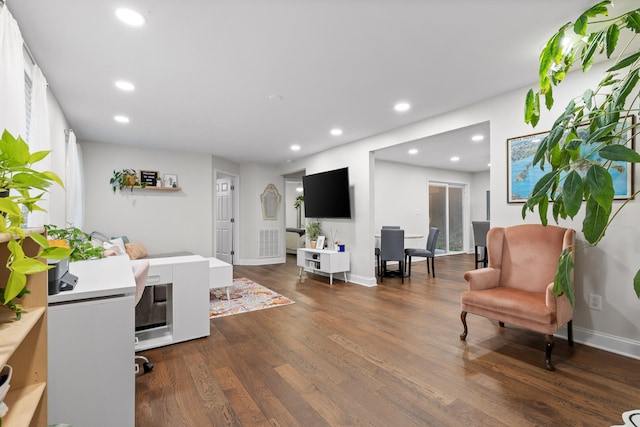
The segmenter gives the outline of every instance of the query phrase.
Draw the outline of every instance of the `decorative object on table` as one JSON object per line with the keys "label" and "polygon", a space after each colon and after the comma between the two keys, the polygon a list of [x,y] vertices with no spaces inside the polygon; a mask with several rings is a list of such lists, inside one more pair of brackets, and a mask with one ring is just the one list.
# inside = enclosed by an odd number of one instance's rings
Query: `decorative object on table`
{"label": "decorative object on table", "polygon": [[144,188],[148,185],[145,183],[141,183],[139,180],[135,169],[123,169],[119,170],[114,170],[109,182],[112,187],[114,194],[118,190],[123,190],[123,188],[129,188],[132,192],[134,187],[139,187]]}
{"label": "decorative object on table", "polygon": [[293,304],[293,301],[265,287],[246,278],[234,279],[233,285],[229,293],[231,300],[227,299],[227,292],[224,288],[210,290],[210,317],[213,318],[221,317],[281,306]]}
{"label": "decorative object on table", "polygon": [[[5,217],[0,223],[0,231],[10,236],[7,245],[10,254],[6,267],[10,272],[6,283],[0,285],[0,303],[14,311],[19,320],[23,309],[18,300],[30,291],[26,288],[27,276],[49,270],[48,265],[38,259],[60,260],[69,257],[70,249],[60,247],[50,247],[45,237],[37,233],[25,233],[25,218],[23,208],[30,212],[43,209],[37,204],[47,191],[49,186],[54,182],[63,187],[62,181],[54,172],[48,171],[41,172],[31,169],[32,165],[44,159],[51,151],[30,152],[28,144],[19,136],[17,138],[5,130],[0,141],[0,193],[5,193],[0,198],[0,212]],[[24,254],[23,243],[28,237],[39,245],[38,253]],[[30,194],[30,190],[41,190],[41,194]]]}
{"label": "decorative object on table", "polygon": [[321,236],[323,235],[317,237],[316,248],[319,249],[324,249],[325,241],[325,236]]}
{"label": "decorative object on table", "polygon": [[178,180],[177,175],[173,174],[164,174],[163,177],[163,186],[166,187],[173,188],[177,188],[178,184]]}
{"label": "decorative object on table", "polygon": [[[534,159],[543,141],[549,136],[550,132],[544,132],[521,137],[511,138],[507,140],[508,203],[524,203],[532,192],[535,185],[541,178],[552,171],[551,163],[537,167],[533,167]],[[584,142],[579,147],[580,156],[585,156],[584,159],[592,164],[605,165],[610,162],[609,171],[613,181],[614,199],[629,199],[634,192],[633,183],[632,163],[620,160],[608,160],[597,155],[599,141],[591,141],[591,132],[588,126],[579,126],[575,128],[577,138]],[[615,132],[620,135],[615,143],[633,150],[635,149],[635,140],[632,127],[628,127],[625,121],[630,121],[631,126],[635,125],[635,116],[621,118]],[[577,167],[578,174],[582,181],[586,179],[587,172]],[[561,172],[558,177],[560,181],[565,180],[568,172]]]}
{"label": "decorative object on table", "polygon": [[[640,14],[637,9],[609,17],[609,0],[594,5],[577,18],[575,23],[569,22],[552,35],[540,54],[539,89],[528,91],[525,101],[525,121],[535,127],[540,120],[540,99],[544,98],[546,108],[550,111],[554,102],[552,86],[558,85],[568,76],[573,65],[579,60],[584,73],[591,68],[597,54],[605,53],[608,58],[616,58],[613,66],[609,67],[595,89],[587,88],[578,91],[558,118],[535,154],[532,167],[551,165],[551,170],[537,181],[522,210],[523,216],[537,208],[541,223],[546,225],[548,221],[549,201],[553,203],[553,217],[556,223],[562,218],[574,218],[584,206],[583,233],[586,241],[594,247],[603,238],[613,219],[627,203],[622,203],[613,210],[615,187],[613,178],[617,168],[614,161],[640,163],[640,154],[629,145],[629,135],[633,135],[638,123],[629,118],[636,109],[640,90],[639,68],[637,46],[625,40],[640,33]],[[571,292],[572,286],[567,276],[574,268],[571,255],[563,251],[558,267],[553,295]],[[640,269],[632,279],[635,292],[640,299]],[[581,149],[583,143],[596,143],[595,150],[585,156]],[[589,135],[586,141],[579,138],[578,131],[581,126],[589,126]],[[616,52],[618,40],[623,41],[620,51]],[[602,158],[605,162],[593,161],[595,157]],[[629,198],[638,194],[634,189]]]}
{"label": "decorative object on table", "polygon": [[[46,224],[45,228],[47,232],[47,236],[50,238],[66,241],[68,246],[71,250],[69,261],[73,262],[81,260],[98,259],[103,257],[104,248],[101,246],[94,246],[91,241],[92,241],[91,235],[75,227],[59,228],[55,225],[51,224]],[[49,246],[54,246],[51,242]]]}
{"label": "decorative object on table", "polygon": [[302,228],[302,206],[304,202],[304,195],[300,195],[296,197],[294,204],[294,208],[296,209],[297,213],[297,228]]}
{"label": "decorative object on table", "polygon": [[140,173],[140,182],[141,184],[145,184],[145,186],[157,186],[158,179],[159,175],[159,171],[155,171],[141,170]]}
{"label": "decorative object on table", "polygon": [[308,225],[307,224],[306,232],[309,238],[311,248],[316,248],[316,242],[318,237],[322,231],[321,230],[320,223],[316,221],[310,221]]}
{"label": "decorative object on table", "polygon": [[261,204],[262,207],[263,219],[268,220],[276,220],[278,215],[279,208],[281,200],[281,196],[278,191],[274,184],[268,184],[265,188],[263,192],[260,196]]}

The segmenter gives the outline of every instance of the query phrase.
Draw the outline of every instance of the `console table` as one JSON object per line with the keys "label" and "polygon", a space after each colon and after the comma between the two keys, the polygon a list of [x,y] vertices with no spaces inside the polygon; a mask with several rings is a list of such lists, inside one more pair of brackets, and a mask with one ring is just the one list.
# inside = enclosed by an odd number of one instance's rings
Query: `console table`
{"label": "console table", "polygon": [[334,250],[330,250],[303,248],[297,248],[297,264],[300,268],[299,277],[302,277],[302,271],[307,270],[318,271],[329,274],[330,284],[333,284],[333,273],[344,273],[344,282],[348,282],[346,272],[350,270],[350,256],[348,252],[339,252]]}

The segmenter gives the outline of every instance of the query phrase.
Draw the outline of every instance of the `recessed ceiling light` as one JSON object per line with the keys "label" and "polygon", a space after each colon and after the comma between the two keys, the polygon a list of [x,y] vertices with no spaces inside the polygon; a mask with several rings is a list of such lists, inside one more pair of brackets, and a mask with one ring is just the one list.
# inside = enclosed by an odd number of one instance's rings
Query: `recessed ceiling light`
{"label": "recessed ceiling light", "polygon": [[335,128],[330,131],[331,135],[336,136],[342,135],[343,131],[342,130],[338,128]]}
{"label": "recessed ceiling light", "polygon": [[412,150],[411,148],[408,152],[408,154],[413,155],[417,154],[418,152],[418,150],[414,148]]}
{"label": "recessed ceiling light", "polygon": [[471,137],[472,141],[482,141],[484,138],[484,136],[482,135],[475,135]]}
{"label": "recessed ceiling light", "polygon": [[460,160],[460,157],[456,156],[452,157],[449,159],[453,162],[456,162]]}
{"label": "recessed ceiling light", "polygon": [[136,88],[135,87],[132,83],[125,81],[116,81],[115,84],[116,87],[124,91],[132,91]]}
{"label": "recessed ceiling light", "polygon": [[303,192],[303,187],[296,187],[296,191],[299,192]]}
{"label": "recessed ceiling light", "polygon": [[491,167],[491,163],[488,163],[487,166],[490,167]]}
{"label": "recessed ceiling light", "polygon": [[394,107],[395,110],[399,112],[403,112],[408,111],[411,107],[409,103],[403,102],[399,102],[401,103],[397,103]]}
{"label": "recessed ceiling light", "polygon": [[300,145],[294,144],[295,145],[291,145],[290,149],[293,151],[299,151],[301,149]]}
{"label": "recessed ceiling light", "polygon": [[130,121],[131,120],[127,117],[122,115],[117,115],[113,117],[116,122],[123,123],[129,123]]}
{"label": "recessed ceiling light", "polygon": [[118,8],[115,13],[118,18],[119,19],[126,24],[133,26],[141,26],[146,23],[146,19],[139,13],[130,9],[124,8]]}

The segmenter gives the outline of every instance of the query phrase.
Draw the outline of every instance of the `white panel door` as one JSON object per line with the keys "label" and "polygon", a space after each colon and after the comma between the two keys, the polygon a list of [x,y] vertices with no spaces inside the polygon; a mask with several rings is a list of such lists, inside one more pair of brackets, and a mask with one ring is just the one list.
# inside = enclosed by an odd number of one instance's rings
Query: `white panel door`
{"label": "white panel door", "polygon": [[233,195],[233,178],[229,177],[225,177],[216,179],[216,204],[217,208],[215,222],[216,244],[216,252],[215,257],[230,264],[233,264],[233,208],[234,204]]}

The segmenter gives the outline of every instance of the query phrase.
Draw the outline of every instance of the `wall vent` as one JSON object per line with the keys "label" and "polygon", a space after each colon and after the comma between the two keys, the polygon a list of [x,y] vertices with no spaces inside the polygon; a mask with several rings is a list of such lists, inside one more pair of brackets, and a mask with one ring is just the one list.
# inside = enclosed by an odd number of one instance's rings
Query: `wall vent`
{"label": "wall vent", "polygon": [[260,230],[259,247],[259,257],[264,258],[272,257],[276,257],[280,256],[279,251],[280,246],[279,241],[279,229],[264,229]]}

